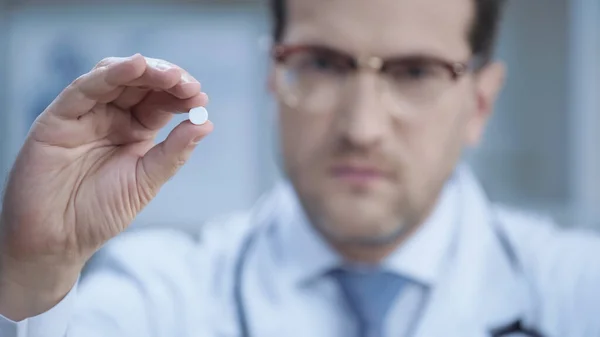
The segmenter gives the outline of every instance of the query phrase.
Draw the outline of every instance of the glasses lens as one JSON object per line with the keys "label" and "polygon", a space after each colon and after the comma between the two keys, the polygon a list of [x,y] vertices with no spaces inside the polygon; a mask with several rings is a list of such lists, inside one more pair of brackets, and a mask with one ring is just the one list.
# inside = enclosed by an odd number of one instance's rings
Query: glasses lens
{"label": "glasses lens", "polygon": [[384,80],[386,84],[386,92],[382,93],[387,105],[391,103],[391,110],[407,109],[407,107],[416,112],[421,108],[433,103],[454,83],[454,76],[450,67],[439,62],[427,60],[406,60],[390,63],[384,71]]}
{"label": "glasses lens", "polygon": [[351,72],[351,67],[345,59],[332,53],[321,52],[317,50],[302,50],[289,54],[277,67],[277,86],[284,102],[296,108],[300,108],[304,111],[316,112],[332,110],[339,101],[347,75]]}

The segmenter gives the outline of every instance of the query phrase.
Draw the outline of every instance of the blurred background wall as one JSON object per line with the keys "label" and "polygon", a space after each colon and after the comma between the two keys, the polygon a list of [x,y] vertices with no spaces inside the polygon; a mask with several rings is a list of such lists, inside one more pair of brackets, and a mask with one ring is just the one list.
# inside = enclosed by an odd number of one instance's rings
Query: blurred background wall
{"label": "blurred background wall", "polygon": [[[263,1],[199,1],[120,1],[0,0],[0,179],[4,179],[32,121],[68,83],[107,56],[126,56],[139,52],[147,56],[166,59],[180,65],[201,81],[211,100],[208,107],[217,130],[199,147],[192,159],[138,218],[135,224],[194,227],[207,218],[250,207],[256,199],[278,179],[274,106],[266,87],[268,65],[269,17]],[[505,17],[498,56],[508,64],[507,86],[502,95],[482,146],[466,154],[493,200],[550,214],[567,226],[600,227],[600,99],[600,2],[596,0],[512,0]]]}

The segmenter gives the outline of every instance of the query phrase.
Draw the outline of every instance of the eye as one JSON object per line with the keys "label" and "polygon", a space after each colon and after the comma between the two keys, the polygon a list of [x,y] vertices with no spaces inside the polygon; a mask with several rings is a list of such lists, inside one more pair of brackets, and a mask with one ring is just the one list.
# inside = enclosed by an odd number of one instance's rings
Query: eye
{"label": "eye", "polygon": [[431,73],[427,67],[416,65],[415,65],[408,67],[406,70],[406,76],[413,79],[419,79],[427,76]]}
{"label": "eye", "polygon": [[311,69],[322,71],[326,71],[339,69],[341,66],[329,57],[322,55],[311,55],[306,61],[305,67]]}
{"label": "eye", "polygon": [[348,61],[342,57],[330,53],[310,52],[300,54],[294,61],[296,69],[303,72],[313,72],[323,74],[343,74],[349,71],[351,67],[348,63]]}
{"label": "eye", "polygon": [[423,80],[435,76],[436,72],[431,65],[414,63],[415,64],[407,64],[397,65],[391,68],[389,71],[392,76],[393,77],[398,80],[407,80],[414,81]]}

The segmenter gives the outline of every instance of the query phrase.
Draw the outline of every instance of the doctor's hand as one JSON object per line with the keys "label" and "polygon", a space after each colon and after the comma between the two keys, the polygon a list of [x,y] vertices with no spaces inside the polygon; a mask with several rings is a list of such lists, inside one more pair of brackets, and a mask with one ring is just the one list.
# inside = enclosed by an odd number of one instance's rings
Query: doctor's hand
{"label": "doctor's hand", "polygon": [[107,241],[123,231],[186,161],[200,140],[211,132],[213,127],[210,122],[197,127],[186,120],[175,128],[164,142],[156,145],[154,140],[159,130],[169,122],[175,112],[184,112],[207,103],[208,97],[200,91],[200,84],[181,68],[164,61],[147,58],[137,54],[128,58],[109,58],[102,61],[90,72],[77,79],[60,94],[35,122],[19,154],[8,180],[0,221],[0,314],[14,320],[20,320],[45,312],[62,300],[75,284],[86,261]]}

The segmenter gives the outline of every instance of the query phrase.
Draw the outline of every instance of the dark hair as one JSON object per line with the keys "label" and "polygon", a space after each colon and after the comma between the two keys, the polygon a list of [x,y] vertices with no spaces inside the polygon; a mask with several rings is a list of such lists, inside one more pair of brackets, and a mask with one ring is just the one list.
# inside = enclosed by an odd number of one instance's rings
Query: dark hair
{"label": "dark hair", "polygon": [[[475,16],[469,34],[469,40],[473,55],[478,58],[478,64],[481,65],[487,64],[493,57],[501,16],[506,0],[475,0]],[[279,42],[283,36],[287,19],[287,13],[286,0],[269,0],[270,4],[273,21],[273,36],[276,42]]]}

